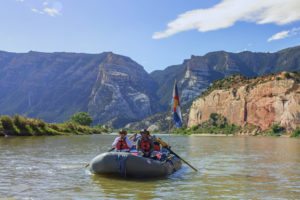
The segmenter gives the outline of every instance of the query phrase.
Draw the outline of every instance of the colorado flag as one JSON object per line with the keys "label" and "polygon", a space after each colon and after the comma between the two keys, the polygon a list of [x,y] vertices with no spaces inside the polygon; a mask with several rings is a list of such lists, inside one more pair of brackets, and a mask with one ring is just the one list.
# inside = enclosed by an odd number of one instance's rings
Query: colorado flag
{"label": "colorado flag", "polygon": [[181,116],[180,105],[178,91],[176,81],[175,82],[173,94],[174,105],[173,106],[173,118],[176,125],[176,127],[182,127],[182,118]]}

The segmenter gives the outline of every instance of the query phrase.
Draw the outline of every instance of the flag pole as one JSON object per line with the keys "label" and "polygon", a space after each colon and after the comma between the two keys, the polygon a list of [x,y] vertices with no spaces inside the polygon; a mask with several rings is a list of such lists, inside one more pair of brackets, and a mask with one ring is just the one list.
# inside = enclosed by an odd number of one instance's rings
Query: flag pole
{"label": "flag pole", "polygon": [[171,99],[172,99],[171,104],[171,108],[170,117],[168,131],[168,143],[170,143],[169,140],[170,136],[170,132],[171,124],[173,116],[172,115],[173,113],[174,95],[176,83],[177,82],[176,79],[175,80],[172,92]]}

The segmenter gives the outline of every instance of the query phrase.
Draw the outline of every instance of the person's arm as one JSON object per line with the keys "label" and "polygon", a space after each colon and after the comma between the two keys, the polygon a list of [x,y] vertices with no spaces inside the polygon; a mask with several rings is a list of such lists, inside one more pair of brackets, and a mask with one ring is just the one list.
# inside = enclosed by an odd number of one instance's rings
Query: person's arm
{"label": "person's arm", "polygon": [[117,137],[114,141],[112,145],[115,149],[116,147],[116,145],[119,139],[119,137]]}
{"label": "person's arm", "polygon": [[129,138],[127,136],[126,138],[126,142],[128,147],[131,148],[133,145]]}
{"label": "person's arm", "polygon": [[135,143],[137,140],[137,133],[134,133],[132,141],[133,140]]}

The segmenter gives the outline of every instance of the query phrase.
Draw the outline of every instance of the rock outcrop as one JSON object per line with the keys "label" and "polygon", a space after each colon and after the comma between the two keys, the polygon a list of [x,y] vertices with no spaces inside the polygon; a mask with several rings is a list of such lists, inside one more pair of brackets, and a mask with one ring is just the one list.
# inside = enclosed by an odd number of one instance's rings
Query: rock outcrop
{"label": "rock outcrop", "polygon": [[117,56],[111,53],[110,52],[100,65],[96,81],[91,93],[90,100],[88,104],[88,111],[96,122],[97,121],[103,123],[116,118],[124,119],[128,119],[128,122],[144,118],[160,111],[161,109],[157,102],[157,98],[155,93],[157,89],[157,85],[142,67],[130,59],[126,57]]}
{"label": "rock outcrop", "polygon": [[212,52],[202,56],[192,56],[181,64],[168,67],[164,70],[158,70],[151,73],[151,75],[158,84],[159,88],[157,92],[161,104],[164,105],[166,110],[169,108],[172,94],[171,89],[174,85],[174,81],[177,80],[182,105],[192,100],[199,95],[214,81],[228,76],[234,74],[242,74],[248,77],[260,76],[272,73],[278,73],[282,71],[290,71],[295,70],[300,71],[300,46],[299,46],[272,53],[260,53],[247,51],[239,53],[233,53],[222,51]]}
{"label": "rock outcrop", "polygon": [[[108,122],[116,127],[125,125],[129,122],[139,121],[147,117],[162,111],[169,111],[172,98],[172,88],[176,79],[179,91],[181,106],[186,105],[203,92],[216,80],[237,73],[250,77],[283,71],[300,70],[300,46],[273,53],[258,53],[250,52],[232,53],[221,51],[209,53],[203,56],[192,56],[181,64],[168,67],[164,70],[153,71],[150,75],[138,64],[129,58],[108,52],[97,54],[69,53],[44,53],[31,51],[27,53],[12,53],[0,51],[0,115],[13,115],[17,113],[21,115],[25,114],[29,117],[42,119],[48,122],[65,122],[72,115],[79,111],[88,112],[92,115],[94,122],[103,124]],[[155,123],[156,119],[161,121],[155,125],[160,128],[165,129],[163,115],[158,114],[150,119],[151,124]],[[150,121],[146,118],[144,122]]]}
{"label": "rock outcrop", "polygon": [[194,100],[190,109],[188,127],[200,124],[208,120],[211,113],[216,113],[225,116],[230,123],[242,126],[249,124],[255,125],[259,127],[263,130],[269,129],[271,125],[278,123],[282,126],[286,128],[289,132],[300,125],[300,76],[296,73],[291,73],[283,72],[276,75],[271,75],[249,80],[246,78],[242,78],[237,82],[232,82],[230,87],[221,89],[216,88],[216,89],[203,94],[200,98]]}
{"label": "rock outcrop", "polygon": [[63,122],[69,119],[69,117],[79,111],[88,112],[92,115],[95,123],[104,123],[119,116],[125,124],[131,121],[140,120],[147,116],[160,111],[159,103],[155,94],[157,89],[157,85],[145,70],[139,65],[128,57],[117,55],[110,52],[106,52],[99,54],[63,53],[43,53],[39,52],[17,53],[0,52],[0,115],[13,115],[17,113],[21,115],[25,114],[29,117],[40,118],[48,122]]}

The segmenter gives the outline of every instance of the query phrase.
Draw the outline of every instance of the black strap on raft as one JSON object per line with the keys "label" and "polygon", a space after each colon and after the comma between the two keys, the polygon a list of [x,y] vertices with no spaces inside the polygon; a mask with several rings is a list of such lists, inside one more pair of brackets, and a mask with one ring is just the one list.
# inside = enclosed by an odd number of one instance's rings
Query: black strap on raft
{"label": "black strap on raft", "polygon": [[119,154],[118,157],[119,168],[119,172],[122,176],[126,177],[126,160],[128,156],[129,155],[125,155]]}

